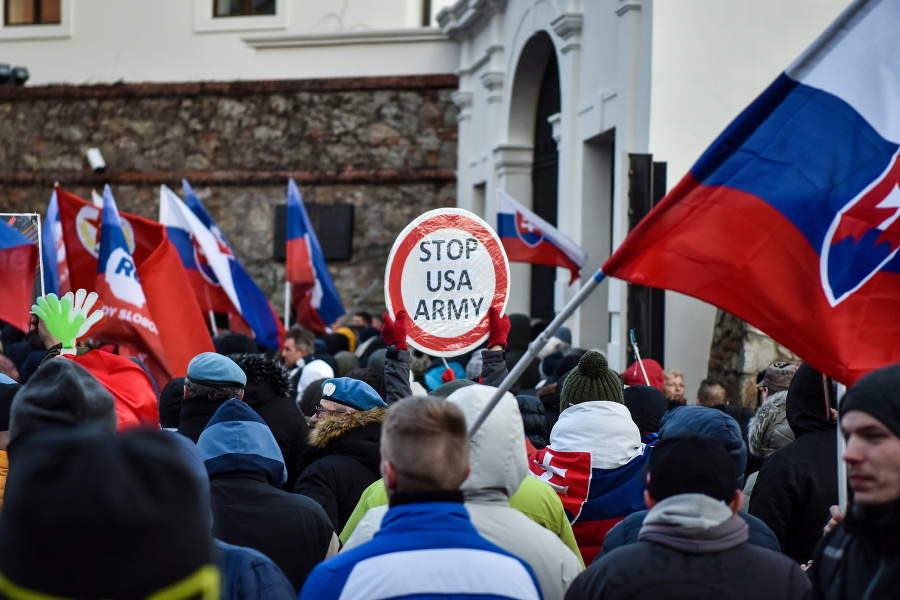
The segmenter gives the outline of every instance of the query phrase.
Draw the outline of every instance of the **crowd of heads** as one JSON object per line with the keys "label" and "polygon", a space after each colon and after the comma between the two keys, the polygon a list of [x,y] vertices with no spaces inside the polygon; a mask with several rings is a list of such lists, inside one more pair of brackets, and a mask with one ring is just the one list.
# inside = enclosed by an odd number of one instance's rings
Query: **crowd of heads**
{"label": "crowd of heads", "polygon": [[[45,359],[46,351],[4,327],[0,360],[0,445],[9,448],[10,469],[0,519],[0,594],[19,588],[68,597],[145,595],[168,585],[179,585],[199,593],[215,593],[219,576],[211,544],[207,466],[181,447],[187,438],[143,429],[122,433],[120,395],[74,359]],[[703,379],[693,401],[688,400],[684,374],[648,358],[617,373],[601,352],[573,347],[570,333],[563,327],[513,386],[524,442],[513,450],[523,457],[559,446],[576,412],[583,432],[593,418],[579,409],[604,403],[603,420],[586,432],[594,468],[623,469],[639,458],[645,464],[637,478],[648,510],[676,496],[696,493],[727,505],[731,513],[751,509],[760,468],[806,433],[805,410],[827,425],[839,420],[846,443],[844,455],[855,507],[900,503],[900,365],[878,369],[850,387],[837,412],[832,410],[819,373],[809,366],[777,361],[758,373],[756,410],[730,406],[735,398],[721,379]],[[212,407],[198,440],[200,456],[239,463],[206,428],[240,421],[268,425],[252,408],[253,386],[266,384],[304,415],[313,430],[380,410],[380,471],[388,493],[458,490],[469,477],[471,447],[467,426],[491,397],[491,388],[476,385],[489,374],[494,357],[484,347],[454,359],[459,369],[414,350],[408,360],[412,396],[386,403],[385,370],[388,350],[370,313],[354,314],[350,326],[319,337],[300,327],[289,328],[279,352],[262,352],[248,337],[230,333],[216,339],[217,352],[202,353],[189,362],[186,376],[166,383],[157,401],[161,425],[181,431],[181,407],[192,401]],[[522,355],[531,339],[530,321],[515,315],[501,355],[504,372]],[[298,478],[274,436],[267,443],[274,487]],[[73,547],[74,540],[91,540],[87,547]],[[34,367],[36,352],[45,364]],[[125,530],[133,543],[122,544]],[[748,412],[742,423],[738,408]]]}

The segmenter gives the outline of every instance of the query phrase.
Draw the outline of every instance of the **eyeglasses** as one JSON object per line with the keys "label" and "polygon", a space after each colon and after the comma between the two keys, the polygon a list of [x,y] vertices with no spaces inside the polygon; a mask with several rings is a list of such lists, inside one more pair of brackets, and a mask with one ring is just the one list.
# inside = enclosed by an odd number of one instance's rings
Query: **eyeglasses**
{"label": "eyeglasses", "polygon": [[330,410],[326,409],[321,406],[316,406],[315,412],[318,417],[323,414],[343,414],[347,411],[341,410]]}

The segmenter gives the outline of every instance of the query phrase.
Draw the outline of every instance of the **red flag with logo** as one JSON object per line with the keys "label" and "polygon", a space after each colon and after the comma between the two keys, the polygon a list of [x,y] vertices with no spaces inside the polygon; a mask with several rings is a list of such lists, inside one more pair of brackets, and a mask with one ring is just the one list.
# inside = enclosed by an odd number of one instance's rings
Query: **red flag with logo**
{"label": "red flag with logo", "polygon": [[[146,303],[147,315],[152,315],[165,358],[165,365],[146,364],[161,387],[172,378],[185,375],[189,361],[199,353],[215,350],[204,317],[193,294],[181,292],[192,289],[177,251],[167,238],[165,227],[159,223],[125,213],[120,213],[120,223],[126,246],[133,260]],[[66,246],[72,289],[96,290],[102,219],[103,210],[57,187],[60,219]],[[152,352],[139,338],[113,340],[119,342],[121,352],[129,348],[133,355],[143,359]],[[96,337],[103,339],[104,329],[100,329]]]}

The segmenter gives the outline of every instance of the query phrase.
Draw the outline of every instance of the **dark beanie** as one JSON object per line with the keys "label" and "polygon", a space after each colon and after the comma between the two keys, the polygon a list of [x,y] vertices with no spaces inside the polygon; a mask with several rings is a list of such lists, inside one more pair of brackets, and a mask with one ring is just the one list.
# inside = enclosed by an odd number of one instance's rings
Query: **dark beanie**
{"label": "dark beanie", "polygon": [[561,412],[572,405],[592,401],[610,401],[624,404],[623,385],[617,373],[609,368],[606,358],[597,351],[589,351],[581,357],[576,368],[571,371],[566,379],[561,393],[560,406]]}
{"label": "dark beanie", "polygon": [[247,335],[238,333],[229,333],[216,340],[214,344],[217,353],[228,356],[234,354],[254,354],[258,353],[258,347],[255,341]]}
{"label": "dark beanie", "polygon": [[429,396],[442,398],[446,398],[455,391],[461,388],[477,384],[474,381],[466,379],[454,379],[441,385],[429,392]]}
{"label": "dark beanie", "polygon": [[159,418],[160,424],[162,428],[176,429],[180,424],[181,412],[181,408],[184,395],[184,377],[175,377],[165,386],[160,394],[158,402]]}
{"label": "dark beanie", "polygon": [[194,575],[211,587],[219,584],[213,562],[208,506],[203,504],[204,492],[182,457],[171,433],[138,429],[116,436],[93,428],[53,429],[38,431],[23,438],[21,444],[13,450],[0,520],[0,572],[5,580],[27,590],[58,597],[89,599],[114,598],[124,600],[143,598]]}
{"label": "dark beanie", "polygon": [[647,490],[654,499],[658,501],[680,494],[697,493],[729,503],[733,500],[737,488],[731,463],[727,453],[721,443],[713,439],[697,435],[687,434],[667,438],[660,441],[653,449],[647,467]]}
{"label": "dark beanie", "polygon": [[116,430],[117,422],[114,397],[101,383],[82,366],[69,359],[58,357],[49,360],[35,372],[27,384],[22,387],[14,397],[10,411],[10,443],[22,434],[41,428],[62,426],[97,425],[111,433]]}
{"label": "dark beanie", "polygon": [[894,364],[871,372],[860,379],[849,389],[840,403],[839,408],[841,418],[850,410],[857,410],[867,413],[885,425],[895,436],[900,437],[900,364]]}

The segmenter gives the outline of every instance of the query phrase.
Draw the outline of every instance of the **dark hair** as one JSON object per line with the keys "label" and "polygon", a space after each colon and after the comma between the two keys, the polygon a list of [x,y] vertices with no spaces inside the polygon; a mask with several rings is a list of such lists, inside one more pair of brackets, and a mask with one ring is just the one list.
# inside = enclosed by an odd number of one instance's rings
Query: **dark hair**
{"label": "dark hair", "polygon": [[373,369],[365,368],[355,368],[348,372],[345,377],[362,381],[366,383],[382,395],[380,391],[383,384],[383,376]]}
{"label": "dark hair", "polygon": [[727,398],[727,391],[723,382],[713,378],[706,378],[701,383],[698,392],[698,405],[709,407],[720,405],[725,403]]}
{"label": "dark hair", "polygon": [[221,404],[230,399],[235,398],[240,398],[243,386],[217,387],[213,387],[195,383],[185,376],[184,383],[187,389],[187,397],[193,399],[202,399],[215,404]]}
{"label": "dark hair", "polygon": [[315,350],[315,335],[311,332],[299,326],[293,326],[285,332],[285,339],[290,338],[294,340],[297,349],[304,349],[310,355],[314,354]]}

